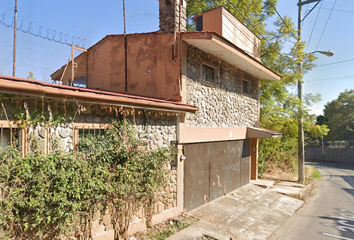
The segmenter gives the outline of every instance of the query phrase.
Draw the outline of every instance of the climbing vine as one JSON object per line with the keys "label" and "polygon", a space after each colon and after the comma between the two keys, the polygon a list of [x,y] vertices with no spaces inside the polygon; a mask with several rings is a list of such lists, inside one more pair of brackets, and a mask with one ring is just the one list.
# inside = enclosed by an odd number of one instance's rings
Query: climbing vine
{"label": "climbing vine", "polygon": [[58,239],[63,236],[70,236],[79,239],[92,239],[91,231],[94,213],[98,211],[109,211],[115,234],[115,239],[125,239],[132,216],[140,209],[146,209],[147,220],[151,219],[153,212],[152,205],[159,200],[166,190],[168,179],[168,164],[175,158],[175,150],[168,148],[152,150],[147,142],[140,141],[136,136],[130,123],[124,120],[112,122],[112,127],[98,136],[86,135],[80,142],[78,152],[53,151],[49,156],[45,156],[38,150],[22,159],[17,149],[9,148],[0,152],[0,239]]}

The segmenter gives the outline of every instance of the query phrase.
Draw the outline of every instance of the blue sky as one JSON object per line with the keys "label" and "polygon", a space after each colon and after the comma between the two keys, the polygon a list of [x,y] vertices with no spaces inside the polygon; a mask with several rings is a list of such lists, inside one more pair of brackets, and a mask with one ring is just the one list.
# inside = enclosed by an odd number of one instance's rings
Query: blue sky
{"label": "blue sky", "polygon": [[[354,89],[354,33],[351,28],[354,22],[354,1],[330,0],[323,0],[308,16],[303,22],[302,29],[302,40],[307,42],[307,52],[312,52],[318,50],[330,50],[335,52],[334,57],[327,57],[320,54],[315,54],[318,58],[315,62],[317,66],[310,71],[304,78],[304,93],[320,93],[323,100],[312,107],[312,113],[321,114],[326,103],[337,98],[340,92],[342,92],[346,89]],[[297,0],[278,0],[278,12],[282,15],[286,15],[292,17],[293,21],[297,23]],[[314,3],[303,6],[303,16],[316,4]],[[346,62],[335,64],[332,63],[346,61]]]}
{"label": "blue sky", "polygon": [[[304,93],[320,93],[323,100],[312,108],[312,113],[321,114],[324,104],[338,97],[339,93],[345,90],[354,88],[354,61],[346,60],[354,59],[354,33],[351,26],[354,21],[354,1],[328,0],[323,0],[304,21],[302,39],[308,42],[307,52],[318,50],[332,50],[336,55],[330,58],[322,55],[317,55],[316,65],[319,65],[305,76]],[[32,24],[31,31],[37,35],[42,25],[42,36],[46,36],[46,30],[50,29],[48,37],[58,39],[60,32],[63,32],[62,42],[67,34],[70,43],[73,35],[76,43],[79,37],[83,46],[87,48],[94,44],[108,34],[123,34],[122,0],[104,0],[100,1],[68,0],[18,0],[18,26],[22,25],[23,30],[28,30],[30,22]],[[27,77],[29,71],[33,71],[37,80],[50,81],[49,75],[67,61],[71,50],[69,46],[41,39],[19,31],[18,35],[17,68],[17,77]],[[158,0],[126,0],[127,26],[127,33],[149,32],[158,30]],[[15,0],[0,0],[0,74],[12,75],[12,40],[13,30],[3,24],[11,24]],[[297,23],[297,0],[278,0],[278,12],[282,15],[292,16],[293,21]],[[314,3],[303,7],[303,14],[310,10]],[[333,64],[342,61],[348,62]]]}

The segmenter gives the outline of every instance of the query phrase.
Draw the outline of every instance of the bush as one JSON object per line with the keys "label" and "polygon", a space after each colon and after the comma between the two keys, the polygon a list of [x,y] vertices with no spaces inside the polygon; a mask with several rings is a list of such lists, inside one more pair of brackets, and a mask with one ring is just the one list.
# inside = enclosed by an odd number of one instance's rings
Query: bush
{"label": "bush", "polygon": [[[148,144],[142,142],[137,139],[129,123],[125,121],[120,121],[112,123],[112,128],[100,136],[95,137],[88,135],[81,143],[78,153],[56,152],[48,157],[38,154],[21,158],[17,150],[10,148],[0,153],[0,237],[36,239],[55,239],[62,235],[81,236],[86,239],[92,237],[90,231],[93,218],[93,212],[100,208],[108,208],[115,231],[115,239],[126,235],[132,215],[140,208],[152,209],[151,205],[161,196],[162,190],[167,183],[167,164],[174,159],[174,151],[168,148],[154,150],[150,150]],[[152,215],[153,211],[148,211]]]}

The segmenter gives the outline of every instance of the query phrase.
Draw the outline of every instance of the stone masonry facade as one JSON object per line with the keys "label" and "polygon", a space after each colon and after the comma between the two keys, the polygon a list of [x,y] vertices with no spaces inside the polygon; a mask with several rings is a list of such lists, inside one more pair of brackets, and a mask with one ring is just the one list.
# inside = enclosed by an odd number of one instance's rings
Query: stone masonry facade
{"label": "stone masonry facade", "polygon": [[[188,44],[187,55],[187,104],[195,105],[200,109],[194,114],[186,113],[186,122],[187,126],[196,127],[214,127],[233,128],[258,127],[258,108],[259,86],[259,80],[251,76],[231,65],[222,61],[218,58],[204,52]],[[203,68],[203,64],[215,68],[214,76],[218,80],[211,83],[202,80]],[[242,82],[247,80],[249,90],[247,94],[242,93]]]}
{"label": "stone masonry facade", "polygon": [[[56,142],[62,151],[73,151],[74,147],[73,143],[74,137],[74,123],[84,123],[88,126],[84,128],[86,133],[95,133],[99,132],[89,125],[93,124],[109,124],[116,119],[122,118],[122,114],[118,114],[109,107],[105,107],[93,104],[91,105],[80,104],[71,102],[64,103],[61,101],[34,99],[27,100],[26,97],[17,101],[3,100],[6,112],[0,111],[0,120],[5,120],[7,119],[17,121],[23,119],[36,119],[34,125],[27,126],[30,139],[33,138],[37,139],[38,145],[43,148],[51,142]],[[165,147],[176,141],[177,131],[177,115],[172,113],[167,114],[162,112],[136,109],[133,113],[131,108],[127,118],[131,123],[136,131],[138,138],[149,143],[152,148]],[[38,119],[39,115],[43,115],[46,119],[54,119],[49,125]],[[59,123],[54,122],[56,118],[63,118]]]}

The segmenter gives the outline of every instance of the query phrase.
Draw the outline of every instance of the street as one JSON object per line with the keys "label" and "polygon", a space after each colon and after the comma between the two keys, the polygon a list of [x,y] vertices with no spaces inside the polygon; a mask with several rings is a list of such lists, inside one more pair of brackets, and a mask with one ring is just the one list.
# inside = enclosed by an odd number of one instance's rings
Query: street
{"label": "street", "polygon": [[322,175],[317,188],[313,191],[313,196],[306,199],[306,204],[300,209],[287,221],[269,238],[270,240],[283,239],[295,240],[320,239],[333,239],[354,240],[354,165],[349,165],[330,163],[307,163],[318,168]]}

